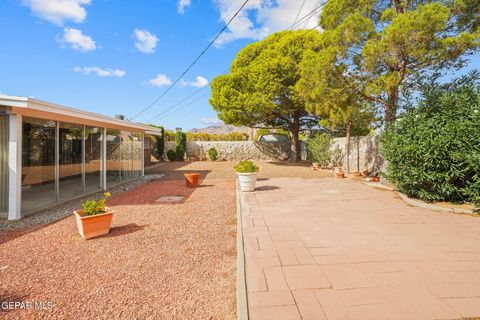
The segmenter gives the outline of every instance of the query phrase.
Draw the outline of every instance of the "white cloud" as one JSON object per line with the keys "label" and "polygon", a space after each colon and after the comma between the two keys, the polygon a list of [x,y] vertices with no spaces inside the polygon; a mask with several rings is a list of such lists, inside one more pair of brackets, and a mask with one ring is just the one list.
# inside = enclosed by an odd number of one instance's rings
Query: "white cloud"
{"label": "white cloud", "polygon": [[78,23],[82,23],[86,19],[87,13],[84,6],[91,4],[91,0],[23,0],[24,5],[28,6],[31,10],[33,14],[41,18],[57,25],[62,25],[66,21],[72,21]]}
{"label": "white cloud", "polygon": [[171,85],[172,83],[171,81],[166,75],[162,74],[157,74],[155,77],[155,78],[149,80],[148,83],[154,86],[159,86],[157,87]]}
{"label": "white cloud", "polygon": [[191,0],[179,0],[178,2],[177,9],[178,13],[183,14],[184,14],[186,8],[188,8],[191,4]]}
{"label": "white cloud", "polygon": [[135,47],[140,51],[144,53],[154,53],[157,45],[158,39],[157,37],[146,30],[135,29],[134,31],[135,35]]}
{"label": "white cloud", "polygon": [[189,84],[192,86],[200,88],[207,86],[208,86],[209,82],[207,79],[201,76],[197,76],[196,79],[196,81]]}
{"label": "white cloud", "polygon": [[103,69],[99,67],[75,67],[73,70],[76,72],[83,73],[81,74],[89,75],[93,73],[100,77],[122,77],[127,73],[123,70],[119,69]]}
{"label": "white cloud", "polygon": [[[272,33],[289,28],[294,22],[301,7],[302,1],[281,0],[274,1],[270,0],[255,0],[247,3],[241,13],[235,18],[226,31],[219,38],[215,43],[215,46],[220,47],[228,43],[241,39],[248,39],[259,40],[267,36]],[[220,19],[226,24],[230,19],[241,6],[244,0],[215,0],[215,3],[220,13]],[[306,29],[313,28],[318,22],[320,11],[311,16],[311,19],[307,18],[292,29]],[[300,13],[297,21],[301,19],[319,5],[317,0],[306,0],[302,10]]]}
{"label": "white cloud", "polygon": [[63,44],[68,45],[72,48],[79,51],[85,52],[89,51],[93,51],[97,48],[96,46],[96,42],[89,36],[84,35],[81,30],[70,28],[65,28],[63,36],[56,40]]}
{"label": "white cloud", "polygon": [[211,118],[205,117],[200,119],[200,122],[206,125],[219,125],[223,123],[222,121],[217,118]]}

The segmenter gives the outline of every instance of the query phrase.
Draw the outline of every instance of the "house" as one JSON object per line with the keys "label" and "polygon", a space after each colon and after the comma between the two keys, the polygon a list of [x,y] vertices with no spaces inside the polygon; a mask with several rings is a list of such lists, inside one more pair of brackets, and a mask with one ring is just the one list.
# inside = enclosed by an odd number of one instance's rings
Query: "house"
{"label": "house", "polygon": [[144,125],[25,97],[0,95],[0,218],[15,220],[62,202],[85,196],[140,177],[144,175],[144,139],[152,135],[157,136],[162,135],[159,130]]}

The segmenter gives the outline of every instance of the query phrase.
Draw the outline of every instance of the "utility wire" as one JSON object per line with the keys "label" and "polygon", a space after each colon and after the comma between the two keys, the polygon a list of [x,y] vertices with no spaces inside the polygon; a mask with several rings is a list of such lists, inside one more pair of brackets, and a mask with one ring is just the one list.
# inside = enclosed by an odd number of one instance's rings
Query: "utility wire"
{"label": "utility wire", "polygon": [[201,99],[209,95],[209,92],[207,92],[196,99],[188,103],[187,104],[180,107],[175,110],[170,110],[172,111],[164,115],[164,119],[165,118],[183,109],[184,109],[189,106]]}
{"label": "utility wire", "polygon": [[306,0],[303,0],[303,1],[297,14],[295,18],[294,22],[295,24],[305,4]]}
{"label": "utility wire", "polygon": [[174,108],[186,101],[190,98],[194,96],[201,91],[207,88],[206,86],[196,90],[189,95],[172,105],[168,107],[164,110],[153,117],[147,122],[150,122],[156,119],[162,115],[168,112],[169,110]]}
{"label": "utility wire", "polygon": [[[198,93],[208,88],[209,87],[205,86],[196,90],[192,93],[191,94],[172,105],[168,107],[164,110],[148,120],[149,123],[155,119],[156,119],[162,115],[163,115],[187,100]],[[230,68],[221,73],[221,74],[225,74],[229,72],[230,70]]]}
{"label": "utility wire", "polygon": [[[208,87],[204,87],[197,90],[191,94],[172,105],[167,108],[150,119],[148,122],[152,121],[163,115],[166,117],[181,110],[202,98],[207,95],[206,94],[190,102],[185,105],[174,110],[172,109],[176,107],[198,93],[206,89]],[[325,5],[327,1],[324,1],[314,8],[300,19],[287,28],[286,30],[290,30],[296,26],[300,25],[301,23],[307,19],[310,20],[318,11],[320,9]],[[312,28],[308,30],[299,37],[302,37],[307,34],[317,28],[321,24],[317,24]],[[221,74],[225,74],[229,72],[231,67],[221,73]]]}
{"label": "utility wire", "polygon": [[176,85],[183,77],[198,61],[215,42],[220,36],[224,32],[237,16],[243,9],[249,0],[245,0],[241,7],[239,9],[231,18],[225,26],[219,31],[215,37],[207,46],[197,57],[173,83],[156,99],[148,106],[131,118],[130,121],[136,118],[148,110],[152,107]]}

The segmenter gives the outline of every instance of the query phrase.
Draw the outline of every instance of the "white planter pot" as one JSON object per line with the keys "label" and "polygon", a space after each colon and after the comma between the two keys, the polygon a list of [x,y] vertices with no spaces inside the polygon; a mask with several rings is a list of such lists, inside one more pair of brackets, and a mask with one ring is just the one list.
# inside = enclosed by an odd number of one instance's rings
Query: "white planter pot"
{"label": "white planter pot", "polygon": [[241,191],[246,192],[251,192],[255,190],[255,187],[257,179],[257,173],[237,173],[238,178],[240,185]]}
{"label": "white planter pot", "polygon": [[343,172],[343,168],[341,167],[334,167],[334,170],[335,174],[338,173],[342,173]]}

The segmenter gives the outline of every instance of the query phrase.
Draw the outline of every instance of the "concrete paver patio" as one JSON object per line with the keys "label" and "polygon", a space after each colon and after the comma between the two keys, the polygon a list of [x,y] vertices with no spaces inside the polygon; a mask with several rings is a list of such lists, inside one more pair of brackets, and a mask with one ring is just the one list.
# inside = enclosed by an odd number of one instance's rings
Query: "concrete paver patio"
{"label": "concrete paver patio", "polygon": [[456,319],[480,317],[480,218],[439,212],[408,206],[392,192],[379,190],[350,180],[283,178],[260,180],[256,192],[242,194],[242,216],[249,313],[251,319]]}

